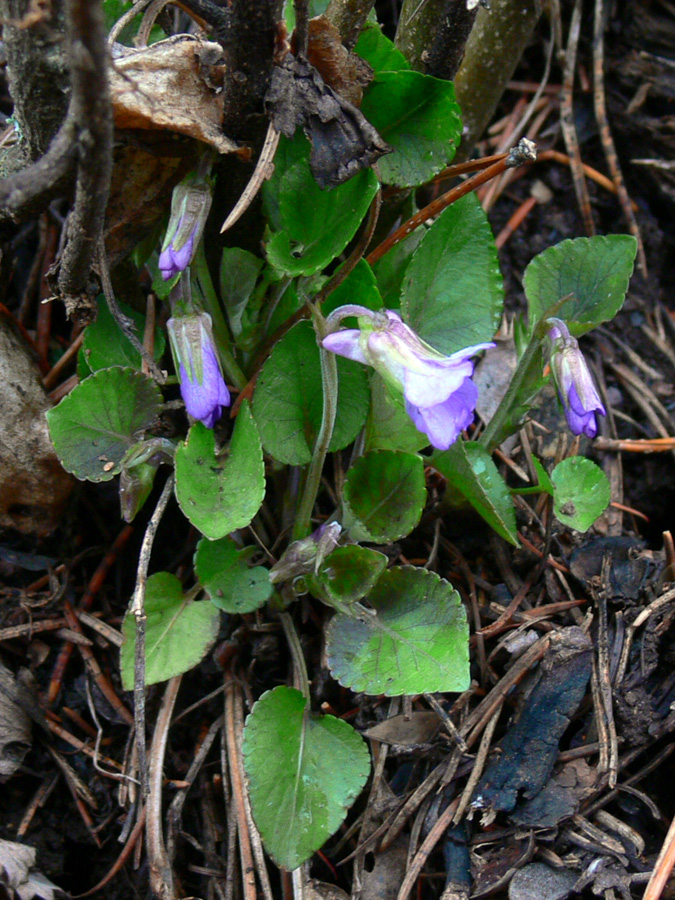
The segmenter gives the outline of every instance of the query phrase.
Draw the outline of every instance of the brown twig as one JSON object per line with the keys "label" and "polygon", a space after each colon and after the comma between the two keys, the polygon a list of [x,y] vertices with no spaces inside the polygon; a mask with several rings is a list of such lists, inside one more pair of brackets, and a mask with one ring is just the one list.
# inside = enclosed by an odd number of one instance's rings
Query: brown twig
{"label": "brown twig", "polygon": [[232,678],[228,676],[225,689],[225,727],[227,740],[228,764],[236,813],[244,896],[245,900],[256,900],[257,896],[254,863],[248,827],[244,797],[245,789],[238,747],[238,737],[236,733],[235,710],[235,693],[237,689]]}
{"label": "brown twig", "polygon": [[[127,524],[120,532],[109,550],[101,561],[89,582],[78,606],[77,612],[86,611],[90,609],[110,570],[117,559],[119,554],[133,533],[133,528]],[[47,693],[47,702],[49,706],[55,703],[59,693],[67,665],[74,648],[72,644],[66,643],[61,649],[54,665],[51,681]]]}
{"label": "brown twig", "polygon": [[595,227],[592,215],[588,191],[582,168],[581,157],[573,112],[573,95],[577,48],[580,31],[583,0],[575,0],[570,26],[566,51],[560,114],[561,126],[569,158],[574,188],[586,231],[590,235],[595,234]]}
{"label": "brown twig", "polygon": [[150,884],[153,895],[161,900],[173,900],[177,896],[171,864],[166,851],[162,827],[162,791],[164,763],[168,734],[182,676],[175,676],[168,681],[154,727],[152,743],[148,757],[149,776],[148,781],[146,843],[150,876]]}
{"label": "brown twig", "polygon": [[429,219],[439,215],[444,209],[481,185],[502,174],[507,169],[524,163],[533,161],[533,157],[518,156],[517,147],[508,156],[500,159],[490,166],[439,197],[417,213],[390,235],[366,257],[367,262],[372,265],[417,228]]}
{"label": "brown twig", "polygon": [[631,233],[635,237],[638,247],[638,263],[644,277],[648,274],[645,252],[639,228],[623,178],[607,115],[604,86],[604,28],[603,15],[604,5],[603,0],[595,0],[594,13],[593,62],[593,92],[595,113],[603,149],[621,207]]}

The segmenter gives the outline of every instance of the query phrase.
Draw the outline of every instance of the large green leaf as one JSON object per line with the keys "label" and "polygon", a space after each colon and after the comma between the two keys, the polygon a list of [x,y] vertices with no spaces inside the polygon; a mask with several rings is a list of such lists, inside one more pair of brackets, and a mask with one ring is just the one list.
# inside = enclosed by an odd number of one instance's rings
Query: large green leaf
{"label": "large green leaf", "polygon": [[403,286],[401,306],[406,321],[426,341],[442,353],[450,354],[466,347],[491,340],[498,326],[503,306],[503,288],[495,244],[487,218],[478,201],[473,195],[468,195],[444,211],[426,233],[407,268]]}
{"label": "large green leaf", "polygon": [[[81,379],[98,370],[115,366],[130,367],[140,370],[142,362],[141,356],[122,331],[110,312],[104,297],[100,295],[97,299],[98,313],[95,321],[86,327],[81,348],[78,357],[78,373]],[[120,312],[134,323],[138,340],[143,341],[145,326],[145,317],[119,300]],[[157,327],[154,331],[154,359],[161,359],[165,349],[165,336],[163,330]]]}
{"label": "large green leaf", "polygon": [[410,65],[404,55],[389,38],[384,35],[379,25],[369,22],[362,31],[354,48],[355,52],[369,63],[376,74],[384,71],[391,72],[410,69]]}
{"label": "large green leaf", "polygon": [[347,473],[343,497],[344,514],[343,523],[354,541],[388,542],[396,540],[410,533],[419,522],[426,499],[423,459],[417,454],[384,450],[376,450],[368,453],[356,461]]}
{"label": "large green leaf", "polygon": [[[323,400],[320,355],[314,330],[309,322],[301,322],[294,326],[277,344],[262,369],[257,382],[253,400],[253,410],[265,450],[280,462],[292,465],[303,465],[309,463],[322,418]],[[365,422],[369,399],[366,368],[355,362],[341,358],[337,360],[338,376],[338,407],[334,430],[329,449],[335,451],[343,448],[353,441]]]}
{"label": "large green leaf", "polygon": [[371,170],[363,170],[343,184],[331,190],[323,190],[319,188],[309,168],[309,144],[299,132],[290,144],[282,136],[275,160],[275,173],[263,190],[267,212],[274,230],[266,245],[267,258],[276,268],[288,275],[312,275],[323,269],[340,254],[354,235],[378,189],[377,179]]}
{"label": "large green leaf", "polygon": [[515,546],[519,545],[514,504],[507,486],[488,452],[479,443],[458,441],[447,450],[434,453],[432,460],[433,465],[462,495],[499,535]]}
{"label": "large green leaf", "polygon": [[180,444],[176,451],[176,495],[183,513],[208,539],[215,540],[249,524],[260,508],[265,492],[264,466],[260,439],[248,403],[244,401],[239,411],[228,452],[216,455],[214,432],[198,422],[191,427],[186,441]]}
{"label": "large green leaf", "polygon": [[114,367],[103,369],[87,378],[78,385],[54,408],[46,412],[51,439],[63,467],[80,479],[98,482],[109,481],[120,472],[123,458],[128,449],[136,443],[140,435],[154,424],[162,408],[162,398],[159,388],[150,378],[130,368]]}
{"label": "large green leaf", "polygon": [[211,600],[217,607],[229,613],[241,614],[251,612],[263,606],[269,599],[273,592],[268,569],[262,566],[250,567],[247,562],[253,548],[240,550],[230,538],[226,537],[216,541],[202,540],[198,543],[195,558],[195,571]]}
{"label": "large green leaf", "polygon": [[462,126],[459,106],[456,100],[452,82],[425,75],[418,72],[401,70],[396,72],[381,72],[369,86],[364,95],[362,106],[363,113],[394,151],[378,161],[378,172],[383,182],[400,186],[415,186],[423,183],[443,169],[455,154],[461,135]]}
{"label": "large green leaf", "polygon": [[607,507],[611,499],[611,488],[608,478],[602,470],[590,460],[584,457],[578,456],[565,459],[556,466],[551,474],[551,478],[554,488],[554,511],[557,518],[566,525],[581,532],[586,532]]}
{"label": "large green leaf", "polygon": [[326,650],[330,671],[340,683],[353,690],[390,696],[427,692],[467,690],[470,682],[469,665],[469,635],[466,614],[458,594],[449,583],[431,571],[413,567],[396,567],[384,573],[367,599],[377,615],[356,617],[338,612],[330,622],[326,632]]}
{"label": "large green leaf", "polygon": [[[201,661],[217,638],[221,614],[210,602],[189,600],[184,596],[180,580],[166,571],[151,575],[147,582],[145,599],[146,627],[145,656],[145,684],[150,685],[163,681],[190,670]],[[122,684],[126,691],[134,688],[134,666],[136,631],[136,619],[129,611],[125,617],[123,625],[124,643],[121,650],[121,664]]]}
{"label": "large green leaf", "polygon": [[293,688],[281,686],[264,694],[254,705],[245,725],[243,744],[243,760],[248,783],[252,815],[269,854],[278,865],[287,870],[297,869],[339,828],[347,811],[365,785],[370,769],[370,759],[366,744],[347,722],[331,716],[319,716],[312,714],[303,695]]}
{"label": "large green leaf", "polygon": [[[580,334],[613,317],[623,304],[632,272],[637,249],[636,239],[627,235],[610,235],[578,238],[564,241],[547,249],[532,259],[524,274],[523,283],[529,306],[530,326],[548,313],[566,321],[575,334]],[[555,310],[555,305],[566,296],[571,298]]]}

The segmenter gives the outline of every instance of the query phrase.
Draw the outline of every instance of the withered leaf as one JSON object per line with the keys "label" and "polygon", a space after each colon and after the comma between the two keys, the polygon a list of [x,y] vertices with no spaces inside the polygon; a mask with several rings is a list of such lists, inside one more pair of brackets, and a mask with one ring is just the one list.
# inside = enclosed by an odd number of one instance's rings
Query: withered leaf
{"label": "withered leaf", "polygon": [[334,187],[343,183],[363,169],[368,168],[391,149],[358,109],[326,84],[317,71],[307,60],[288,53],[280,64],[274,67],[270,88],[265,101],[267,110],[276,129],[289,138],[301,126],[311,143],[310,169],[320,188]]}
{"label": "withered leaf", "polygon": [[223,134],[222,128],[225,68],[220,45],[189,35],[176,35],[145,48],[137,49],[115,45],[110,72],[110,82],[115,124],[119,129],[159,129],[180,133],[209,144],[222,154],[233,153],[248,156],[250,152]]}

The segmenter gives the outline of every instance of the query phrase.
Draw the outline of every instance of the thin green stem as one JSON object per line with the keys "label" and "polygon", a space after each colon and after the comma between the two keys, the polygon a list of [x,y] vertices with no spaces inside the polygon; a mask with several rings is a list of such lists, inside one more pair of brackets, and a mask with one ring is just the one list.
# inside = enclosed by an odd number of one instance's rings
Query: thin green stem
{"label": "thin green stem", "polygon": [[291,617],[289,613],[285,612],[280,612],[279,616],[291,653],[293,661],[295,686],[300,690],[307,701],[310,701],[309,681],[304,656],[298,635]]}
{"label": "thin green stem", "polygon": [[335,355],[321,347],[321,341],[327,334],[325,320],[317,310],[313,310],[314,325],[319,345],[321,364],[323,399],[323,410],[322,419],[297,512],[293,530],[292,540],[298,540],[306,536],[311,531],[311,517],[318,492],[324,463],[333,432],[337,408],[338,385],[337,364]]}
{"label": "thin green stem", "polygon": [[542,340],[537,329],[535,329],[518,363],[508,388],[498,408],[479,439],[479,443],[491,453],[499,443],[504,427],[507,423],[510,412],[539,350]]}

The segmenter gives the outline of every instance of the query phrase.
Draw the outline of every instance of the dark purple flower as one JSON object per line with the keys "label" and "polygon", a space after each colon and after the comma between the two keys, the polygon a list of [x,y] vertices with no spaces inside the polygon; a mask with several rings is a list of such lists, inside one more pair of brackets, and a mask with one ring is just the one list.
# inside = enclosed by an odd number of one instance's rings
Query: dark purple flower
{"label": "dark purple flower", "polygon": [[404,394],[408,414],[419,431],[425,433],[434,447],[443,450],[455,442],[459,435],[473,420],[478,391],[471,379],[474,367],[471,356],[495,344],[485,343],[472,346],[448,356],[442,355],[427,344],[393,311],[373,312],[363,307],[350,305],[336,309],[328,318],[329,328],[351,314],[359,317],[359,329],[347,329],[329,334],[322,342],[324,347],[338,354],[372,366],[388,383]]}
{"label": "dark purple flower", "polygon": [[221,416],[223,408],[230,405],[230,395],[223,377],[214,341],[210,316],[204,312],[173,317],[166,323],[174,359],[179,376],[181,393],[188,413],[211,429]]}
{"label": "dark purple flower", "polygon": [[590,438],[596,437],[597,425],[596,414],[606,415],[606,410],[600,398],[583,355],[579,348],[578,341],[571,335],[563,320],[552,318],[547,320],[552,326],[547,335],[552,342],[551,367],[558,392],[570,430],[576,435],[584,434]]}
{"label": "dark purple flower", "polygon": [[189,266],[198,248],[210,209],[212,200],[212,193],[210,181],[198,171],[189,174],[174,189],[172,196],[171,215],[159,258],[159,268],[164,280],[169,280]]}

